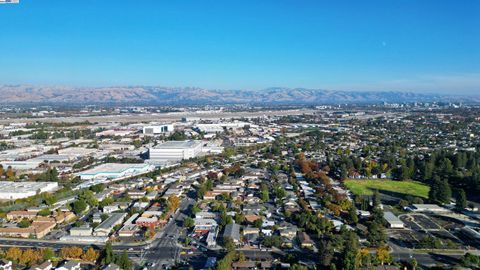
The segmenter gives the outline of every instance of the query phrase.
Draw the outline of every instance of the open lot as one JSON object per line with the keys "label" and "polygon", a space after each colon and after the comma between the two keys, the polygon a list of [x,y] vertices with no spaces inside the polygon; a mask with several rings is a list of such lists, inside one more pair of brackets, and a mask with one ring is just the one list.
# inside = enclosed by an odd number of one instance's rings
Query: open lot
{"label": "open lot", "polygon": [[372,195],[375,190],[397,193],[404,195],[410,195],[424,198],[428,198],[429,187],[422,183],[414,181],[405,181],[383,180],[375,180],[346,180],[345,183],[346,187],[352,192],[357,195]]}

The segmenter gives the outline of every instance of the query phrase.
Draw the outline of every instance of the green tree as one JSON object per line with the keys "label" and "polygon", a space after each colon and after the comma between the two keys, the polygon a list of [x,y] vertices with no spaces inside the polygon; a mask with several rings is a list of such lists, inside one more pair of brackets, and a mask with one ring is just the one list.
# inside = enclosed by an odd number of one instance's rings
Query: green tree
{"label": "green tree", "polygon": [[350,232],[347,232],[347,236],[342,254],[341,255],[341,259],[342,269],[347,270],[357,270],[359,265],[357,259],[359,251],[359,243],[358,236],[353,232],[348,231]]}
{"label": "green tree", "polygon": [[73,204],[73,211],[78,215],[84,212],[86,209],[88,205],[87,204],[84,200],[80,199],[78,200],[76,200]]}
{"label": "green tree", "polygon": [[113,248],[111,242],[107,242],[107,243],[105,246],[105,248],[103,254],[103,261],[105,265],[107,265],[113,262],[114,262],[115,257],[113,252]]}
{"label": "green tree", "polygon": [[224,246],[227,251],[227,252],[231,252],[235,250],[236,247],[235,246],[233,239],[230,237],[225,237],[223,241]]}
{"label": "green tree", "polygon": [[268,186],[266,184],[262,183],[261,186],[261,195],[260,193],[262,201],[265,202],[269,201],[269,195]]}
{"label": "green tree", "polygon": [[223,155],[227,158],[229,158],[233,156],[234,154],[235,156],[235,149],[231,147],[226,147],[224,150]]}
{"label": "green tree", "polygon": [[51,194],[45,193],[43,194],[42,194],[44,199],[44,203],[48,205],[49,206],[51,206],[57,202],[57,200],[56,196]]}
{"label": "green tree", "polygon": [[18,223],[18,227],[22,228],[26,228],[30,226],[32,222],[29,220],[25,218],[24,218],[19,222]]}
{"label": "green tree", "polygon": [[379,207],[381,203],[381,199],[379,191],[376,189],[375,188],[373,195],[373,208],[375,208]]}
{"label": "green tree", "polygon": [[47,248],[43,249],[43,260],[51,260],[54,256],[55,258],[55,252],[50,248]]}
{"label": "green tree", "polygon": [[194,225],[194,220],[192,218],[188,217],[184,220],[184,227],[189,228],[193,227]]}
{"label": "green tree", "polygon": [[216,266],[215,269],[218,270],[229,270],[231,269],[231,265],[236,256],[236,252],[234,251],[230,251],[232,252],[228,252],[222,259],[218,261]]}
{"label": "green tree", "polygon": [[341,166],[340,173],[340,177],[343,181],[344,180],[348,178],[348,170],[345,164],[342,164]]}
{"label": "green tree", "polygon": [[456,195],[456,205],[455,205],[458,210],[463,210],[467,207],[467,203],[466,194],[464,190],[462,189],[458,189]]}
{"label": "green tree", "polygon": [[429,193],[429,200],[433,202],[442,204],[447,203],[450,201],[451,195],[451,189],[449,184],[446,178],[441,178],[437,175],[435,175],[432,180],[431,185],[431,187]]}
{"label": "green tree", "polygon": [[46,208],[43,209],[38,212],[38,215],[45,217],[50,215],[51,212],[50,209]]}
{"label": "green tree", "polygon": [[292,270],[308,270],[308,267],[304,266],[305,265],[296,264],[292,264],[290,268]]}
{"label": "green tree", "polygon": [[369,223],[367,239],[371,245],[377,247],[383,244],[386,239],[386,236],[385,229],[382,224],[380,224],[374,221],[373,221]]}
{"label": "green tree", "polygon": [[133,269],[133,265],[128,256],[128,254],[126,250],[124,250],[122,254],[116,260],[117,263],[120,268],[124,270],[131,270]]}
{"label": "green tree", "polygon": [[352,205],[348,211],[348,218],[349,222],[354,224],[358,223],[358,219],[357,210],[353,203]]}
{"label": "green tree", "polygon": [[96,185],[95,185],[91,187],[90,186],[90,190],[96,193],[98,193],[104,191],[105,187],[105,185],[101,183]]}
{"label": "green tree", "polygon": [[82,200],[88,204],[88,205],[93,206],[98,206],[98,201],[96,198],[94,193],[90,190],[84,190],[79,194],[78,198],[81,200]]}
{"label": "green tree", "polygon": [[274,247],[281,248],[282,242],[282,240],[280,236],[278,235],[274,235],[270,236],[267,236],[263,239],[262,244],[263,245],[267,247]]}
{"label": "green tree", "polygon": [[334,247],[331,241],[326,240],[322,240],[320,241],[319,256],[319,263],[324,266],[327,266],[331,264],[334,257]]}

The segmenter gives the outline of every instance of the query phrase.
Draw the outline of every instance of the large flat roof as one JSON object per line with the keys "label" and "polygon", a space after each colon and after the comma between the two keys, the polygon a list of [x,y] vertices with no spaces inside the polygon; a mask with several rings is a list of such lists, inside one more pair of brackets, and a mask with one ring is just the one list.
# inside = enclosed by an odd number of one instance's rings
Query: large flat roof
{"label": "large flat roof", "polygon": [[125,164],[117,163],[106,163],[85,171],[78,173],[81,174],[88,174],[109,173],[120,173],[124,172],[124,171],[132,168],[136,168],[140,169],[145,167],[146,166],[150,166],[149,164],[141,163],[129,163]]}
{"label": "large flat roof", "polygon": [[0,192],[3,193],[24,193],[30,191],[35,191],[49,187],[49,186],[53,188],[54,186],[58,186],[58,182],[20,182],[4,181],[0,181]]}
{"label": "large flat roof", "polygon": [[154,149],[186,149],[195,147],[202,143],[201,142],[201,141],[190,140],[188,141],[167,141],[154,147]]}
{"label": "large flat roof", "polygon": [[396,216],[391,212],[387,211],[388,212],[384,212],[384,219],[391,224],[394,223],[399,224],[403,224],[403,222]]}

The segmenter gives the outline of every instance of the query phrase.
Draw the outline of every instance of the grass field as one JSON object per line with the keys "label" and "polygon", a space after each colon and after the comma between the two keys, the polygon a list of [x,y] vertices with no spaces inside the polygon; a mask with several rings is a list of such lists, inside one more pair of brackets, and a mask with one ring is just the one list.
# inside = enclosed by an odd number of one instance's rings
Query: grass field
{"label": "grass field", "polygon": [[395,192],[402,194],[415,196],[424,198],[428,198],[429,187],[422,183],[414,181],[404,181],[382,180],[346,180],[345,183],[346,187],[353,193],[357,195],[372,195],[374,190]]}

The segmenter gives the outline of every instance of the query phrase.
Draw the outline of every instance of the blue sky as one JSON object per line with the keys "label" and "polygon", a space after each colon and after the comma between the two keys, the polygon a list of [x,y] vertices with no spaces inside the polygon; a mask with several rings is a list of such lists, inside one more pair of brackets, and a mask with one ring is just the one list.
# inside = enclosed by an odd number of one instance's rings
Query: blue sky
{"label": "blue sky", "polygon": [[472,0],[397,0],[359,1],[247,0],[237,1],[199,0],[195,1],[183,0],[21,0],[19,5],[0,5],[0,84],[23,83],[32,84],[90,86],[120,85],[196,86],[205,88],[258,89],[274,86],[350,90],[393,90],[468,94],[480,92],[480,1]]}

